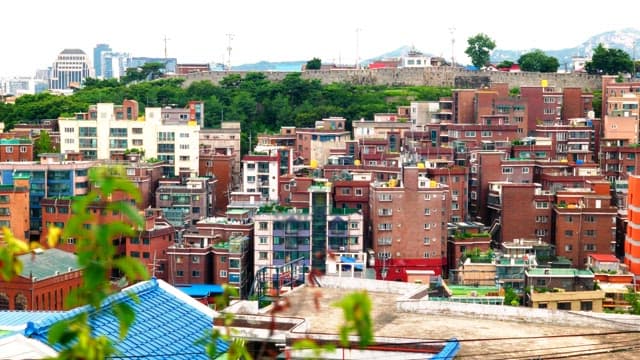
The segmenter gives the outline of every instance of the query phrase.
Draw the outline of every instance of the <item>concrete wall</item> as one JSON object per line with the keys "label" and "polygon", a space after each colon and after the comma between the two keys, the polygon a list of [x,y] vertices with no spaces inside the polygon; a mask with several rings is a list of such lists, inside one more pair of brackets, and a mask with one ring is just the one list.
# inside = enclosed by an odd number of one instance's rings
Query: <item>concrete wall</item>
{"label": "concrete wall", "polygon": [[429,286],[411,283],[394,281],[383,281],[371,279],[354,278],[331,276],[321,276],[319,281],[322,287],[334,288],[348,290],[366,290],[372,292],[379,292],[397,294],[407,296],[407,294],[414,294],[418,292],[427,290]]}
{"label": "concrete wall", "polygon": [[[507,83],[510,88],[522,86],[539,86],[542,80],[547,80],[549,85],[560,88],[571,87],[576,87],[588,90],[601,89],[601,80],[599,76],[580,74],[540,73],[532,72],[509,73],[503,72],[481,72],[443,67],[433,67],[431,68],[377,69],[343,70],[316,70],[301,72],[302,79],[318,79],[324,84],[345,82],[354,84],[371,85],[417,85],[462,88],[476,88],[493,83]],[[243,76],[248,72],[240,71],[215,71],[194,73],[178,76],[185,79],[184,86],[189,86],[193,81],[210,80],[216,85],[225,77],[231,74],[237,74]],[[263,72],[270,81],[281,81],[289,72]]]}

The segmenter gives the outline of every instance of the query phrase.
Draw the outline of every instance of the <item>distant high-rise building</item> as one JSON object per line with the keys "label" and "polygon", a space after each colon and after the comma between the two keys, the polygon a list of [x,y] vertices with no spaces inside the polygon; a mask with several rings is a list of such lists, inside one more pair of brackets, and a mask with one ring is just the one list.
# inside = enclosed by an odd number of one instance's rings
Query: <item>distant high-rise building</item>
{"label": "distant high-rise building", "polygon": [[[128,65],[130,57],[128,53],[121,53],[109,51],[105,52],[102,52],[100,62],[101,66],[100,70],[101,78],[106,79],[116,78],[117,79],[125,75]],[[96,76],[98,73],[98,68],[96,68]]]}
{"label": "distant high-rise building", "polygon": [[60,90],[69,89],[72,83],[79,85],[90,75],[90,66],[88,58],[85,52],[79,49],[64,49],[58,56],[52,67],[49,80],[49,89],[54,90]]}
{"label": "distant high-rise building", "polygon": [[93,62],[95,73],[96,78],[102,78],[104,75],[102,71],[103,67],[102,58],[102,54],[105,52],[111,52],[112,50],[108,44],[97,44],[93,51]]}
{"label": "distant high-rise building", "polygon": [[140,67],[146,63],[153,62],[161,63],[165,65],[164,72],[169,73],[176,73],[177,67],[177,58],[161,58],[139,57],[134,57],[130,59],[127,68],[136,68]]}

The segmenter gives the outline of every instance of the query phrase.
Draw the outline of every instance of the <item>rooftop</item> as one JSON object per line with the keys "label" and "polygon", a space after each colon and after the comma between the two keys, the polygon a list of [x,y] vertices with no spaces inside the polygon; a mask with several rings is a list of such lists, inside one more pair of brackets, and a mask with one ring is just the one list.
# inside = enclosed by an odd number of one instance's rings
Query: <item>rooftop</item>
{"label": "rooftop", "polygon": [[23,266],[20,276],[27,278],[32,277],[40,279],[51,277],[62,273],[74,271],[79,269],[77,258],[77,256],[71,253],[54,248],[49,249],[40,250],[27,254],[21,255],[17,258],[22,262]]}
{"label": "rooftop", "polygon": [[564,268],[531,268],[526,271],[529,276],[542,276],[573,277],[592,277],[595,275],[589,270],[568,269]]}

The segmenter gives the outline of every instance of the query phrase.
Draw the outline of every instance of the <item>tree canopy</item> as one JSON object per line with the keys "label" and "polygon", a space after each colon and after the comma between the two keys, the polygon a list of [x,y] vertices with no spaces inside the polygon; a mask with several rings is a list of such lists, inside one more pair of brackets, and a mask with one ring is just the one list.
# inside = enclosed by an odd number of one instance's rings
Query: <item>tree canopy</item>
{"label": "tree canopy", "polygon": [[606,49],[601,42],[594,50],[591,61],[587,61],[585,68],[588,74],[615,75],[622,73],[633,73],[633,62],[629,54],[620,49]]}
{"label": "tree canopy", "polygon": [[314,57],[314,58],[308,61],[305,68],[307,70],[319,70],[321,67],[321,59]]}
{"label": "tree canopy", "polygon": [[524,54],[518,59],[518,63],[522,71],[541,72],[557,72],[559,66],[559,62],[556,58],[551,56],[547,56],[542,50],[536,49],[531,52]]}
{"label": "tree canopy", "polygon": [[470,57],[472,63],[476,68],[480,69],[484,67],[489,63],[490,59],[491,51],[495,49],[496,45],[494,41],[490,37],[483,33],[480,33],[468,39],[468,46],[464,52]]}
{"label": "tree canopy", "polygon": [[242,151],[247,153],[249,133],[276,132],[283,126],[313,127],[316,120],[331,116],[341,116],[349,120],[364,118],[372,119],[375,113],[383,113],[402,105],[409,105],[410,101],[434,101],[451,95],[451,88],[416,86],[373,86],[338,83],[324,85],[318,80],[308,80],[301,77],[301,73],[289,73],[280,81],[269,81],[262,72],[244,74],[229,74],[218,85],[206,80],[194,82],[187,87],[182,86],[184,80],[177,78],[164,78],[156,80],[127,83],[93,79],[85,83],[83,88],[68,96],[58,96],[47,93],[19,97],[14,105],[0,104],[0,121],[4,121],[7,129],[11,129],[15,123],[36,123],[43,119],[55,119],[59,117],[70,117],[79,112],[86,112],[90,104],[103,103],[121,104],[124,99],[137,100],[142,115],[146,107],[162,107],[166,106],[185,107],[190,100],[203,101],[205,105],[204,127],[219,127],[222,121],[240,121],[243,130]]}

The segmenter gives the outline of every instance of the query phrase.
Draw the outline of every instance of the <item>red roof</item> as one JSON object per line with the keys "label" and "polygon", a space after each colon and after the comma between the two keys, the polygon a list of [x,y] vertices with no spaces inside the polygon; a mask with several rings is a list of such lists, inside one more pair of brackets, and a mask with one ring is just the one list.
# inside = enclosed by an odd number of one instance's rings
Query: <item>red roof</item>
{"label": "red roof", "polygon": [[601,262],[619,262],[619,261],[614,255],[610,254],[590,254],[589,256],[593,258],[595,260]]}

